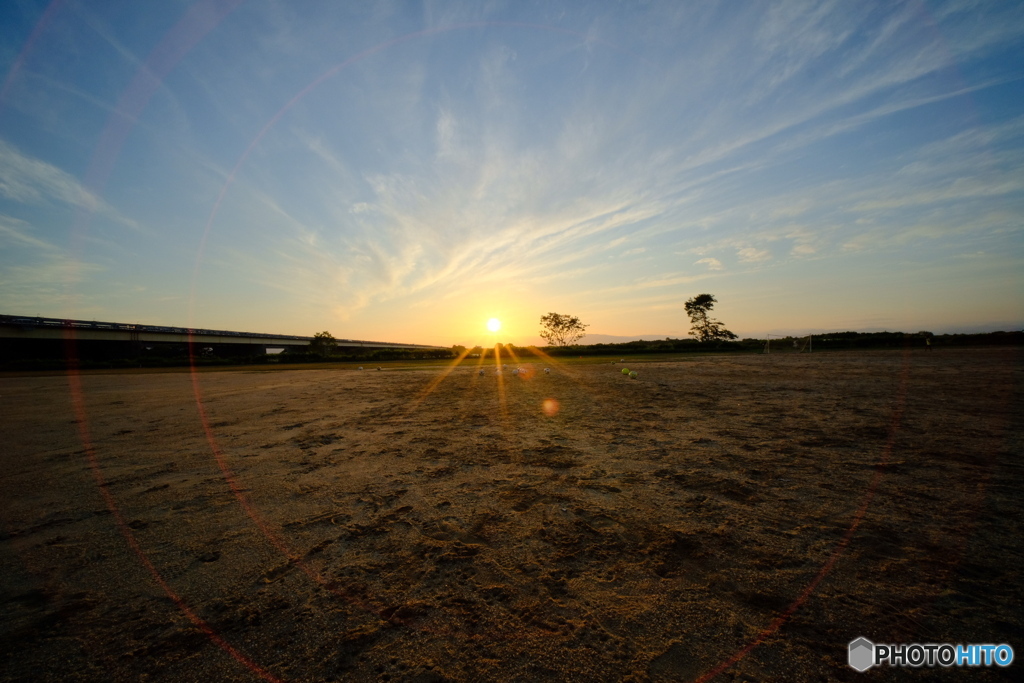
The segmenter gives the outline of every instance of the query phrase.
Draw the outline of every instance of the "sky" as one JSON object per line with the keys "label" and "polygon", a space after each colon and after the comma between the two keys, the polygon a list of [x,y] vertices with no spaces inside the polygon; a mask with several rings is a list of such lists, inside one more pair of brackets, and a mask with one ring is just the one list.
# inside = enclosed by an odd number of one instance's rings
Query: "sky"
{"label": "sky", "polygon": [[[431,344],[539,343],[539,317],[551,311],[576,316],[589,325],[584,342],[688,336],[685,300],[707,291],[719,300],[712,314],[741,337],[851,330],[960,332],[1024,329],[1024,3],[974,0],[883,2],[490,1],[386,2],[329,0],[4,1],[0,15],[0,313],[303,335],[325,330],[340,338]],[[485,328],[491,317],[503,321],[497,334]]]}

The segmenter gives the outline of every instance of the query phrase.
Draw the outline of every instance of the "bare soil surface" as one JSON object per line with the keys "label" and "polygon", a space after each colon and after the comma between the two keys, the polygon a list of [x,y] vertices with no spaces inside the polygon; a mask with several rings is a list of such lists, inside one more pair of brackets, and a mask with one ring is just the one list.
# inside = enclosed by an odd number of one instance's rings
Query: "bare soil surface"
{"label": "bare soil surface", "polygon": [[[847,643],[861,635],[877,643],[1008,643],[1024,658],[1022,439],[1022,358],[1020,349],[965,349],[931,353],[888,351],[698,357],[662,362],[521,364],[523,375],[466,362],[457,368],[281,370],[0,377],[0,679],[22,681],[234,680],[475,681],[863,681],[847,664]],[[1020,680],[1020,660],[1007,669],[887,670],[887,678],[905,680]],[[640,372],[634,381],[620,372],[624,364]]]}

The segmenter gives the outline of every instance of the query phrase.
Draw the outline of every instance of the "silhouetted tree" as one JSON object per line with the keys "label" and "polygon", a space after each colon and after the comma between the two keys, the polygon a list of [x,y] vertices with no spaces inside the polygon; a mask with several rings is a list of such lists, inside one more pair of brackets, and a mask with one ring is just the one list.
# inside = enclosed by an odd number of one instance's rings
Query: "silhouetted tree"
{"label": "silhouetted tree", "polygon": [[539,334],[549,345],[558,346],[565,346],[574,344],[585,335],[585,328],[590,326],[582,323],[578,317],[553,313],[548,313],[540,318],[541,330]]}
{"label": "silhouetted tree", "polygon": [[708,314],[716,302],[714,295],[705,293],[692,298],[686,302],[685,309],[690,318],[692,325],[690,334],[702,342],[732,340],[738,337],[725,328],[721,322],[710,318]]}
{"label": "silhouetted tree", "polygon": [[312,339],[309,346],[310,353],[322,356],[328,356],[332,354],[337,347],[336,339],[327,331],[315,333],[313,341]]}

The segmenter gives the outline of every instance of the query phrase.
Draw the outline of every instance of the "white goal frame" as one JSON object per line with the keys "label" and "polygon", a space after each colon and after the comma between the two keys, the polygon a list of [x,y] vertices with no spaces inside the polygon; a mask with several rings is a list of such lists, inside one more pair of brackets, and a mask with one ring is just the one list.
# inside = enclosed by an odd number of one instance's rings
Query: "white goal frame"
{"label": "white goal frame", "polygon": [[770,354],[770,340],[773,335],[778,339],[792,338],[795,343],[801,340],[804,340],[803,346],[800,347],[798,351],[800,353],[806,352],[811,353],[813,352],[813,335],[800,336],[776,334],[766,334],[765,344],[762,351],[763,354]]}

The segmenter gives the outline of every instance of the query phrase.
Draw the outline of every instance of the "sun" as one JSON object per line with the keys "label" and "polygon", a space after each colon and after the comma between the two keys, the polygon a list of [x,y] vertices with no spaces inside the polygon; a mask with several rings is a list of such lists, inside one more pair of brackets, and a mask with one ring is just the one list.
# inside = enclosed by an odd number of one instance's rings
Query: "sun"
{"label": "sun", "polygon": [[490,318],[487,323],[487,329],[491,332],[496,332],[500,330],[502,325],[500,320],[494,318]]}

